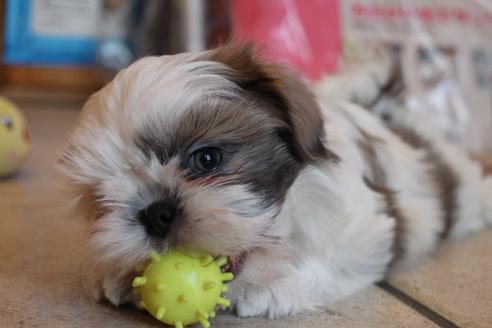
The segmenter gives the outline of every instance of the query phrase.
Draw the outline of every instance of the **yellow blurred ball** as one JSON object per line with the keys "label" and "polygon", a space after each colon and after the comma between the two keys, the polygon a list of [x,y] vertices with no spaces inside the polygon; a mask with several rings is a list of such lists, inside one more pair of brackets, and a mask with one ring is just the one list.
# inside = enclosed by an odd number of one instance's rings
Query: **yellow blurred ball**
{"label": "yellow blurred ball", "polygon": [[29,130],[24,117],[17,107],[10,101],[0,96],[0,177],[5,176],[15,171],[20,166],[27,156],[31,143]]}

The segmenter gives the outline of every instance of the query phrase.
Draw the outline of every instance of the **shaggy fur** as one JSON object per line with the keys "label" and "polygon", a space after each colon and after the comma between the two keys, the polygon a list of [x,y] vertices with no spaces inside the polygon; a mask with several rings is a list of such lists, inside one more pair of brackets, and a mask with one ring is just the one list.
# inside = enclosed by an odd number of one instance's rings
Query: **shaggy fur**
{"label": "shaggy fur", "polygon": [[[75,210],[87,217],[89,224],[88,247],[91,253],[89,288],[96,299],[106,298],[116,305],[135,302],[130,287],[134,266],[144,260],[151,249],[165,250],[177,246],[197,247],[218,255],[228,255],[238,271],[228,294],[238,315],[278,317],[330,303],[382,279],[398,266],[418,259],[435,249],[440,240],[447,235],[456,236],[480,229],[492,221],[492,183],[466,155],[423,127],[403,117],[390,130],[368,112],[355,105],[327,100],[317,101],[304,84],[285,69],[258,59],[248,47],[227,46],[203,53],[143,58],[119,73],[113,81],[91,97],[85,106],[60,163]],[[155,202],[176,204],[168,235],[159,238],[149,235],[137,216]],[[210,146],[222,152],[222,164],[210,174],[198,174],[189,163],[196,151]]]}

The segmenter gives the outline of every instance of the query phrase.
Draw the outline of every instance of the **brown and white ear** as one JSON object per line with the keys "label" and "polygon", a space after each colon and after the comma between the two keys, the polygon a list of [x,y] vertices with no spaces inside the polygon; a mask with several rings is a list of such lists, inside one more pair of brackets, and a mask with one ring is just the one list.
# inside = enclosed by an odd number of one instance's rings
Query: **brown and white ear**
{"label": "brown and white ear", "polygon": [[274,108],[274,115],[285,122],[287,127],[286,131],[281,131],[282,135],[287,141],[298,160],[305,163],[314,163],[324,160],[337,160],[337,156],[329,151],[324,144],[324,132],[321,111],[313,95],[292,71],[280,65],[266,62],[258,57],[250,43],[240,45],[225,45],[210,52],[208,59],[222,63],[231,69],[227,78],[238,84],[241,88],[268,103]]}

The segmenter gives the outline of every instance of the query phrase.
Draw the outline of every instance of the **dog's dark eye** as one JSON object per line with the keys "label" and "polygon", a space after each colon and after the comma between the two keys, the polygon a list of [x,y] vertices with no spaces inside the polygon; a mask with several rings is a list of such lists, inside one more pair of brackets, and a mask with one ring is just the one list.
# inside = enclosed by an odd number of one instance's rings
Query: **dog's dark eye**
{"label": "dog's dark eye", "polygon": [[0,120],[1,124],[5,126],[8,130],[12,130],[13,128],[13,124],[12,120],[9,116],[5,115],[1,115],[3,116],[0,116]]}
{"label": "dog's dark eye", "polygon": [[222,155],[219,149],[215,148],[208,147],[197,150],[193,153],[190,158],[189,164],[192,170],[200,174],[206,174],[211,173],[217,170],[220,166],[222,159]]}

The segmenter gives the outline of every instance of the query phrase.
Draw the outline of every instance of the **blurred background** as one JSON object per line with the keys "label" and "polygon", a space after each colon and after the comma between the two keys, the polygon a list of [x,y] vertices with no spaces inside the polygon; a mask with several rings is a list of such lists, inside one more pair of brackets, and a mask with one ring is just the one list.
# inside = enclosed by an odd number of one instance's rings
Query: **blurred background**
{"label": "blurred background", "polygon": [[[376,102],[356,99],[384,118],[410,112],[443,133],[447,139],[466,148],[472,156],[479,157],[492,174],[492,6],[492,0],[0,0],[0,305],[0,327],[22,328],[27,327],[158,327],[151,317],[134,309],[98,305],[88,296],[83,267],[86,220],[78,220],[62,210],[67,204],[56,190],[61,184],[55,173],[57,159],[84,103],[90,95],[113,78],[117,72],[142,56],[170,54],[186,51],[200,51],[214,47],[228,40],[251,41],[257,44],[262,55],[273,61],[288,65],[297,71],[320,98],[342,97],[347,84],[360,84],[366,89],[375,85],[373,75],[366,73],[390,63],[392,82],[383,88],[386,96]],[[423,317],[444,319],[435,323],[443,327],[492,327],[492,286],[490,282],[492,235],[489,231],[466,243],[449,244],[417,272],[405,271],[390,283],[394,292],[374,287],[355,300],[338,307],[295,318],[273,321],[218,316],[216,327],[429,327],[435,325]]]}
{"label": "blurred background", "polygon": [[2,0],[1,4],[2,34],[2,63],[0,69],[0,82],[4,89],[19,88],[88,94],[96,90],[113,77],[116,72],[142,56],[205,50],[229,40],[253,40],[271,60],[288,64],[299,72],[310,85],[322,90],[325,80],[349,66],[351,61],[378,61],[377,57],[366,54],[369,43],[383,45],[397,60],[402,82],[397,97],[405,109],[413,111],[429,120],[452,141],[463,145],[474,154],[492,153],[492,1],[486,0],[247,0]]}

